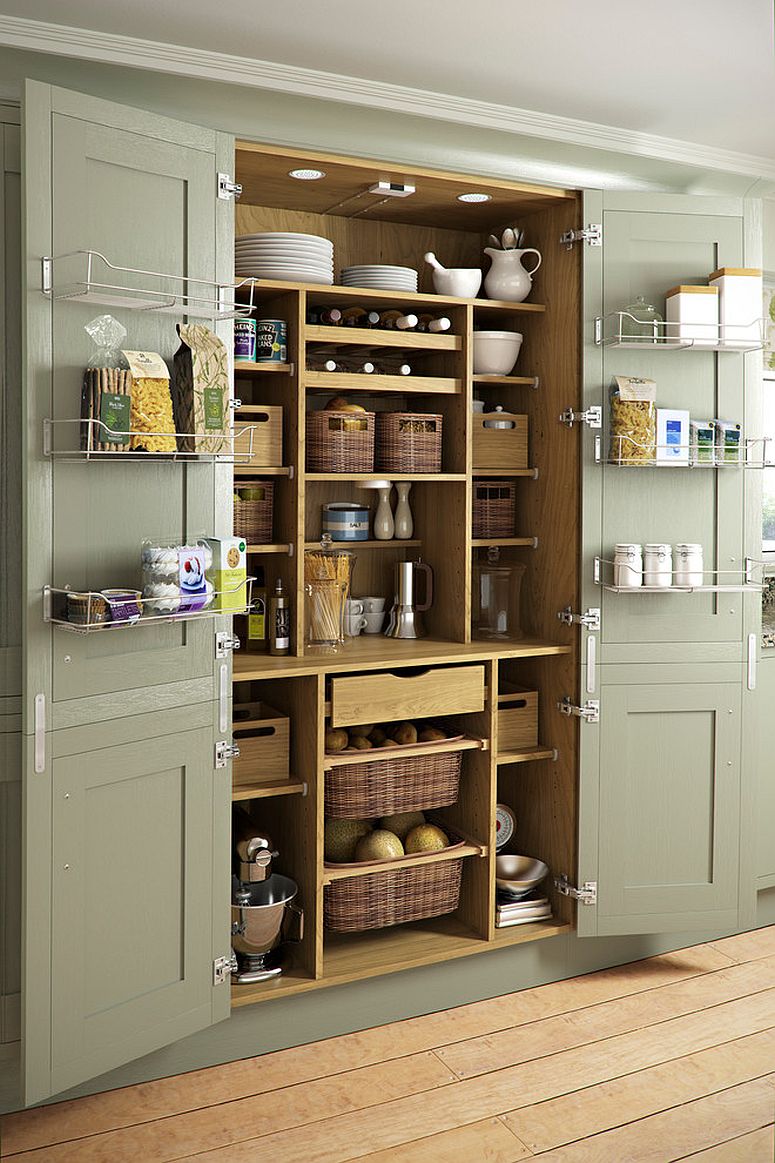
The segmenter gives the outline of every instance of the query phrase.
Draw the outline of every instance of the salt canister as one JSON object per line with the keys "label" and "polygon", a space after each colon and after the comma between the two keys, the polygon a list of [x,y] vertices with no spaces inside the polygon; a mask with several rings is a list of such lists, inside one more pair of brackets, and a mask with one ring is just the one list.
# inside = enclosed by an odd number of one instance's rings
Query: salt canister
{"label": "salt canister", "polygon": [[666,342],[690,343],[696,346],[706,346],[718,343],[719,337],[718,291],[717,287],[686,285],[679,285],[668,291],[666,297]]}
{"label": "salt canister", "polygon": [[663,543],[647,543],[644,549],[644,565],[643,569],[644,585],[648,587],[658,587],[667,588],[671,586],[673,573],[672,562],[672,545]]}
{"label": "salt canister", "polygon": [[691,543],[678,543],[675,547],[675,585],[680,586],[694,587],[703,585],[704,572],[703,567],[703,548],[701,544]]}
{"label": "salt canister", "polygon": [[234,359],[241,361],[256,361],[256,321],[252,319],[237,319],[234,323]]}
{"label": "salt canister", "polygon": [[632,543],[617,543],[615,549],[613,574],[616,587],[639,588],[643,583],[643,565],[642,548],[640,544]]}
{"label": "salt canister", "polygon": [[722,343],[734,346],[748,346],[760,343],[762,339],[762,270],[750,268],[721,268],[709,275],[709,285],[718,289],[720,334]]}

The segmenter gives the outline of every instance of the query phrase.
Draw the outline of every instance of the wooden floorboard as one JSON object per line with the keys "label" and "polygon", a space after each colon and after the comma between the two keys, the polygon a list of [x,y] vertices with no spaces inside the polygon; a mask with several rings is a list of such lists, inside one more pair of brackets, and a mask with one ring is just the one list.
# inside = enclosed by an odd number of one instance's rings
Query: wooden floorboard
{"label": "wooden floorboard", "polygon": [[277,1053],[4,1117],[0,1124],[0,1158],[20,1163],[240,1163],[280,1156],[284,1163],[341,1163],[358,1158],[369,1163],[468,1163],[472,1160],[502,1163],[534,1158],[544,1163],[614,1163],[687,1159],[717,1163],[772,1163],[775,1105],[775,931],[772,927],[573,979]]}

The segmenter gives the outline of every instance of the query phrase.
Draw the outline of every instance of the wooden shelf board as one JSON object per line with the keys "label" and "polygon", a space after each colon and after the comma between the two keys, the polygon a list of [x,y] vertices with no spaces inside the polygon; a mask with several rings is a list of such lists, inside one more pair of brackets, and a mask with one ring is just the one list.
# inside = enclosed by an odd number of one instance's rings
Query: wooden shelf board
{"label": "wooden shelf board", "polygon": [[231,984],[231,1003],[232,1009],[251,1004],[309,990],[320,984],[304,970],[293,968],[284,969],[281,976],[253,984]]}
{"label": "wooden shelf board", "polygon": [[479,661],[495,658],[520,658],[571,654],[571,646],[548,642],[544,640],[527,638],[502,646],[484,642],[461,643],[427,638],[411,640],[388,639],[381,635],[361,635],[348,641],[338,653],[301,656],[274,657],[267,655],[242,655],[238,652],[233,659],[233,682],[272,677],[293,677],[324,672],[363,671],[410,666]]}
{"label": "wooden shelf board", "polygon": [[360,373],[305,371],[303,378],[304,386],[309,389],[329,391],[336,394],[353,391],[359,391],[375,393],[384,392],[407,394],[419,393],[423,394],[456,395],[462,392],[462,380],[454,378],[411,375],[388,375]]}
{"label": "wooden shelf board", "polygon": [[[368,307],[370,302],[402,305],[416,305],[437,312],[445,307],[464,307],[471,306],[477,309],[501,312],[533,314],[546,312],[546,305],[537,303],[516,303],[498,300],[476,299],[443,296],[432,293],[409,292],[377,289],[313,284],[280,280],[256,279],[256,290],[261,298],[265,292],[286,293],[305,291],[316,302],[351,302]],[[247,300],[250,293],[249,289],[240,291],[240,300]],[[250,276],[240,275],[235,277],[237,281]]]}
{"label": "wooden shelf board", "polygon": [[[263,798],[290,795],[303,794],[305,786],[303,781],[289,779],[291,780],[276,780],[259,784],[235,787],[232,791],[232,802]],[[235,727],[243,728],[250,724],[235,724]]]}
{"label": "wooden shelf board", "polygon": [[562,923],[552,918],[548,918],[523,925],[510,926],[495,929],[495,935],[490,947],[494,948],[562,935],[571,931],[573,927],[567,923]]}
{"label": "wooden shelf board", "polygon": [[522,385],[533,386],[535,382],[535,377],[507,376],[502,376],[479,374],[475,374],[471,377],[473,382],[477,383],[499,385]]}
{"label": "wooden shelf board", "polygon": [[339,868],[324,865],[322,879],[324,885],[343,879],[352,879],[383,871],[396,870],[447,862],[451,860],[467,857],[484,857],[487,853],[486,846],[465,842],[448,849],[432,853],[404,856],[388,862],[380,863],[366,863],[359,865],[349,865]]}
{"label": "wooden shelf board", "polygon": [[474,466],[472,470],[473,476],[477,478],[522,477],[531,477],[535,478],[537,471],[535,467],[517,468],[489,468]]}
{"label": "wooden shelf board", "polygon": [[[234,466],[234,474],[252,479],[259,480],[264,477],[271,476],[292,476],[294,469],[290,466],[263,467],[250,465]],[[248,481],[242,481],[240,485],[244,486]]]}
{"label": "wooden shelf board", "polygon": [[[422,541],[417,539],[398,539],[394,538],[389,540],[371,540],[332,542],[333,546],[358,552],[365,549],[389,549],[400,550],[405,547],[418,547],[422,545]],[[318,540],[305,542],[305,550],[319,550],[322,543]]]}
{"label": "wooden shelf board", "polygon": [[411,331],[400,331],[383,328],[359,328],[347,326],[330,326],[306,325],[304,333],[307,343],[327,343],[335,346],[344,345],[368,346],[373,348],[386,347],[396,347],[404,349],[457,351],[462,349],[462,337],[449,332],[440,334]]}
{"label": "wooden shelf board", "polygon": [[334,754],[325,754],[323,767],[327,770],[340,766],[347,766],[409,756],[425,756],[469,750],[483,750],[483,740],[468,738],[444,742],[409,744],[394,748],[378,748],[362,751],[344,751]]}
{"label": "wooden shelf board", "polygon": [[251,361],[235,360],[234,365],[234,371],[235,375],[255,375],[267,373],[273,373],[292,374],[295,366],[291,363],[255,362]]}
{"label": "wooden shelf board", "polygon": [[291,548],[289,544],[284,544],[279,543],[275,544],[248,544],[246,552],[249,554],[287,554]]}
{"label": "wooden shelf board", "polygon": [[538,745],[540,746],[536,748],[528,750],[503,753],[497,755],[496,761],[497,765],[517,764],[534,761],[553,759],[555,754],[554,749]]}
{"label": "wooden shelf board", "polygon": [[[336,482],[351,482],[375,480],[380,479],[395,481],[409,481],[422,484],[426,479],[433,482],[455,482],[462,483],[467,480],[466,474],[460,473],[395,473],[375,470],[367,473],[325,473],[305,472],[305,481]],[[498,475],[493,472],[485,475]]]}
{"label": "wooden shelf board", "polygon": [[513,537],[509,538],[479,538],[470,540],[472,548],[484,548],[492,546],[499,547],[534,547],[537,539],[532,537]]}

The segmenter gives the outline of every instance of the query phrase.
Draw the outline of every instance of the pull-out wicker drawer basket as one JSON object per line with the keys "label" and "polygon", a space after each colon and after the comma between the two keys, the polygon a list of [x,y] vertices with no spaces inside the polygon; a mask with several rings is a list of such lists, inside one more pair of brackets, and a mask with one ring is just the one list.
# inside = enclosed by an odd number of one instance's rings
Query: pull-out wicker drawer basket
{"label": "pull-out wicker drawer basket", "polygon": [[454,912],[459,902],[463,856],[439,862],[392,869],[387,865],[377,866],[379,870],[370,874],[335,880],[324,888],[324,923],[329,930],[337,932],[356,932],[392,926]]}
{"label": "pull-out wicker drawer basket", "polygon": [[410,756],[402,756],[391,750],[389,758],[377,759],[373,762],[342,765],[330,768],[325,777],[325,816],[336,818],[369,818],[410,811],[418,811],[450,805],[457,801],[462,759],[462,751]]}

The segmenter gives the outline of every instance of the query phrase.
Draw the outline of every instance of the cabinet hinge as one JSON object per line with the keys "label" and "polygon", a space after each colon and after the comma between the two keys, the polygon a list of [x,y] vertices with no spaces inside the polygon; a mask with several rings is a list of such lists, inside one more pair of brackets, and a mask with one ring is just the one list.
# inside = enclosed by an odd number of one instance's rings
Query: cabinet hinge
{"label": "cabinet hinge", "polygon": [[560,239],[561,244],[565,245],[567,249],[572,249],[573,245],[578,242],[585,242],[590,246],[602,246],[603,233],[602,224],[590,223],[587,227],[568,231],[563,234]]}
{"label": "cabinet hinge", "polygon": [[585,423],[589,429],[598,429],[602,428],[602,406],[594,405],[583,411],[575,411],[570,408],[566,409],[559,417],[560,422],[571,429],[576,423]]}
{"label": "cabinet hinge", "polygon": [[213,985],[219,985],[224,983],[229,980],[231,974],[236,968],[236,955],[232,952],[230,956],[221,956],[213,960],[213,976],[212,981]]}
{"label": "cabinet hinge", "polygon": [[588,723],[595,723],[599,722],[600,716],[600,704],[598,700],[587,700],[582,707],[574,704],[569,696],[566,696],[556,704],[561,713],[569,717],[577,717]]}
{"label": "cabinet hinge", "polygon": [[600,631],[601,625],[601,608],[589,608],[582,614],[573,613],[571,605],[567,607],[557,613],[558,619],[563,623],[569,625],[577,624],[592,632],[596,632]]}
{"label": "cabinet hinge", "polygon": [[232,651],[237,651],[240,647],[240,639],[225,631],[220,631],[215,634],[215,659],[223,659]]}
{"label": "cabinet hinge", "polygon": [[237,199],[241,196],[243,188],[241,184],[234,181],[230,175],[225,173],[219,172],[217,182],[217,195],[219,199],[227,200],[232,199]]}
{"label": "cabinet hinge", "polygon": [[218,740],[215,745],[215,759],[214,766],[217,771],[226,767],[229,760],[239,757],[240,753],[239,747],[235,744],[226,740]]}
{"label": "cabinet hinge", "polygon": [[583,905],[591,906],[597,904],[597,882],[584,882],[580,889],[571,884],[566,875],[562,874],[554,879],[555,887],[560,894],[571,898]]}

